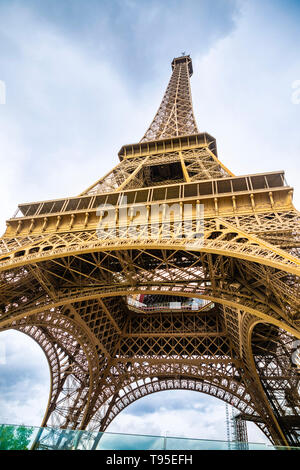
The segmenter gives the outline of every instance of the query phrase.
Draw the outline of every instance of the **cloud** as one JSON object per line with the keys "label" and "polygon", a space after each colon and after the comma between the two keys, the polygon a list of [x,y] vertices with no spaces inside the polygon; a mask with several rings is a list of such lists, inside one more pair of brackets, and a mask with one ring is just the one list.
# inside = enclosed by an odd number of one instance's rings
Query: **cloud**
{"label": "cloud", "polygon": [[12,216],[19,203],[63,197],[79,194],[118,163],[117,153],[123,144],[139,141],[156,111],[170,75],[170,62],[181,50],[185,42],[193,49],[203,51],[218,38],[225,36],[235,25],[233,18],[237,9],[235,1],[217,0],[214,7],[214,21],[210,13],[210,2],[181,2],[177,0],[162,2],[151,0],[151,2],[122,1],[110,2],[25,2],[14,1],[0,5],[1,18],[5,18],[0,25],[0,64],[7,91],[7,103],[0,108],[0,161],[3,177],[1,181],[0,230],[5,231],[4,220]]}
{"label": "cloud", "polygon": [[[158,392],[140,399],[130,405],[116,417],[108,427],[106,431],[111,432],[127,433],[129,428],[131,433],[159,436],[164,436],[164,435],[198,439],[219,440],[227,440],[226,419],[226,414],[225,405],[222,401],[211,396],[206,395],[199,392],[178,391],[168,391]],[[249,441],[254,442],[261,442],[268,443],[268,438],[252,423],[247,425],[248,431]]]}
{"label": "cloud", "polygon": [[[107,430],[109,432],[141,434],[159,436],[166,435],[197,439],[226,440],[226,415],[224,403],[216,398],[198,392],[178,391],[165,391],[152,394],[138,400],[129,406],[112,421]],[[0,422],[13,424],[40,425],[48,403],[50,380],[48,363],[40,347],[30,338],[24,334],[14,331],[1,332],[0,343],[5,347],[0,349],[5,352],[5,363],[0,362]],[[269,442],[254,423],[248,423],[249,442]]]}
{"label": "cloud", "polygon": [[[131,405],[119,415],[115,418],[106,431],[113,432],[128,432],[128,428],[139,434],[165,435],[165,433],[171,436],[226,440],[225,429],[225,406],[220,402],[216,404],[216,399],[207,400],[199,392],[170,391],[166,392],[160,392],[149,396],[141,399]],[[204,409],[200,410],[193,406],[203,399],[205,403]],[[156,405],[150,413],[147,406],[147,402]],[[145,406],[145,414],[140,413],[141,408]],[[189,406],[186,406],[186,399],[189,400]],[[172,400],[174,406],[170,406],[170,400]]]}
{"label": "cloud", "polygon": [[[74,46],[62,35],[56,34],[55,29],[38,24],[27,11],[25,15],[27,28],[16,30],[17,24],[15,18],[8,17],[5,26],[0,25],[1,33],[13,50],[11,55],[2,57],[2,70],[14,69],[5,79],[7,86],[7,103],[0,108],[0,162],[2,170],[1,187],[1,207],[0,212],[1,222],[12,215],[18,203],[28,201],[62,197],[77,194],[117,163],[116,154],[124,140],[124,126],[130,107],[121,78],[115,74],[109,63],[94,60],[85,56],[81,49]],[[118,102],[122,102],[122,107],[118,110]]]}
{"label": "cloud", "polygon": [[[227,1],[219,0],[212,5],[209,1],[161,2],[152,0],[149,8],[149,2],[83,2],[56,2],[16,1],[1,5],[0,44],[1,53],[0,64],[7,91],[7,104],[0,107],[0,163],[3,177],[1,183],[0,230],[5,230],[4,220],[12,216],[18,203],[77,195],[118,163],[117,152],[124,143],[136,142],[141,138],[155,113],[170,75],[170,61],[181,49],[188,48],[194,63],[192,86],[195,112],[200,130],[206,130],[217,138],[220,158],[235,174],[242,174],[285,169],[288,183],[297,186],[299,172],[298,157],[300,139],[298,129],[300,106],[292,103],[292,84],[300,77],[299,62],[294,45],[300,34],[291,15],[292,1],[289,9],[283,9],[281,2],[269,3]],[[294,200],[300,201],[297,188]]]}
{"label": "cloud", "polygon": [[192,87],[195,113],[200,129],[207,131],[216,137],[221,161],[236,174],[259,173],[285,169],[287,182],[295,188],[295,204],[300,207],[300,194],[298,189],[300,136],[299,130],[300,106],[292,103],[293,82],[300,77],[300,62],[295,43],[300,40],[300,34],[297,23],[290,10],[281,8],[281,2],[247,2],[243,3],[243,9],[235,30],[225,38],[220,39],[205,55],[197,54],[194,58],[194,76],[192,80]]}
{"label": "cloud", "polygon": [[[170,60],[170,53],[178,56],[185,47],[204,51],[208,45],[227,33],[233,28],[240,7],[238,0],[215,0],[213,6],[209,0],[166,0],[162,2],[158,0],[91,0],[87,3],[83,0],[73,0],[42,2],[35,0],[27,0],[25,9],[24,2],[14,0],[4,13],[13,12],[14,17],[18,17],[19,10],[32,12],[35,21],[44,27],[55,26],[58,34],[69,37],[73,43],[84,48],[87,55],[99,57],[113,61],[116,67],[125,74],[127,79],[135,85],[139,85],[140,79],[153,81],[149,72],[156,70],[161,60]],[[24,29],[24,21],[21,28]]]}
{"label": "cloud", "polygon": [[22,333],[14,331],[7,331],[0,334],[1,351],[4,353],[4,361],[0,362],[0,423],[21,424],[39,426],[45,413],[48,401],[50,388],[50,376],[48,363],[42,350],[38,344],[26,335]]}

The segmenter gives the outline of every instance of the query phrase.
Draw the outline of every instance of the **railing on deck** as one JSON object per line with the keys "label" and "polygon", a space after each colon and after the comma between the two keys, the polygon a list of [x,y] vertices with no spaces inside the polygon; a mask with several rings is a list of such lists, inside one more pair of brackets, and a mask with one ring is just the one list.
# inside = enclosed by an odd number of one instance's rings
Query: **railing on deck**
{"label": "railing on deck", "polygon": [[0,427],[0,450],[291,450],[300,450],[300,448],[282,447],[270,445],[262,443],[243,443],[236,441],[207,440],[201,439],[193,439],[178,437],[126,434],[106,432],[101,433],[77,430],[53,428],[42,428],[30,426],[3,424]]}

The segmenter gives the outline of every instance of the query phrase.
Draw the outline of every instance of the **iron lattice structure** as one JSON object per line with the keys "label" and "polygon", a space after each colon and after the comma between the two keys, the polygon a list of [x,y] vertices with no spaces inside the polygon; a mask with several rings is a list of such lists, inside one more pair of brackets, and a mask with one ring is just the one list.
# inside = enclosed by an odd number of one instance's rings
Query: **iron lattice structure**
{"label": "iron lattice structure", "polygon": [[[293,189],[286,184],[283,171],[235,176],[219,161],[215,139],[210,134],[198,132],[193,112],[190,87],[192,64],[189,55],[173,59],[171,79],[155,118],[139,143],[123,146],[119,153],[119,164],[79,196],[19,205],[18,212],[7,223],[7,229],[0,241],[0,330],[16,329],[30,336],[40,345],[48,359],[51,373],[51,391],[42,426],[76,429],[104,430],[124,408],[143,396],[163,390],[184,389],[206,393],[225,401],[237,409],[243,418],[254,421],[274,444],[300,445],[299,369],[291,358],[300,335],[299,294],[299,234],[298,229],[299,215],[292,203]],[[169,232],[166,231],[166,215],[173,203],[181,210],[169,220]],[[179,237],[184,209],[189,229]],[[201,244],[195,244],[195,234],[202,234]],[[161,207],[160,212],[153,215],[153,207]],[[104,228],[99,236],[99,223]],[[117,230],[110,221],[117,221]],[[204,206],[204,220],[200,217]]]}

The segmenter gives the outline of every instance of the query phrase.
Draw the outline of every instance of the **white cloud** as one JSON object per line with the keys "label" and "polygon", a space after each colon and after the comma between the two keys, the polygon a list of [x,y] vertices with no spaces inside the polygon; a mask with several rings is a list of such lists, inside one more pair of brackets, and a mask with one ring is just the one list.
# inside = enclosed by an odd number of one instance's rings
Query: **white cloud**
{"label": "white cloud", "polygon": [[38,344],[26,335],[22,333],[10,330],[10,331],[1,332],[0,337],[1,349],[3,353],[4,360],[0,362],[0,423],[21,424],[39,426],[45,413],[48,401],[50,389],[50,376],[48,363],[42,350]]}
{"label": "white cloud", "polygon": [[300,75],[300,62],[294,46],[295,37],[290,26],[291,32],[287,31],[283,32],[280,21],[288,20],[274,7],[272,21],[266,19],[267,11],[256,2],[246,2],[244,4],[243,12],[234,31],[225,38],[220,40],[204,55],[194,57],[194,75],[192,85],[195,112],[200,129],[209,132],[217,139],[219,158],[235,174],[259,173],[278,170],[286,170],[286,177],[289,184],[295,187],[295,203],[300,207],[300,194],[298,186],[300,167],[299,161],[300,141],[299,125],[300,115],[300,107],[292,103],[292,84]]}
{"label": "white cloud", "polygon": [[100,61],[88,54],[77,43],[73,44],[50,24],[38,24],[26,9],[26,29],[16,29],[16,20],[23,12],[8,18],[0,27],[0,31],[6,38],[7,44],[13,44],[13,55],[2,57],[2,66],[4,70],[14,69],[7,80],[7,103],[0,108],[0,164],[2,171],[0,194],[2,203],[0,207],[1,231],[4,230],[4,220],[12,216],[18,203],[55,198],[78,194],[118,163],[117,152],[125,142],[138,140],[144,131],[144,110],[128,97],[128,92],[120,76],[106,58]]}
{"label": "white cloud", "polygon": [[[162,436],[166,435],[197,439],[226,440],[225,404],[218,399],[197,392],[187,391],[165,391],[144,397],[128,407],[114,419],[108,428],[108,432],[139,434]],[[5,357],[5,364],[0,364],[0,386],[1,390],[0,403],[0,422],[5,423],[40,426],[48,401],[50,382],[48,363],[41,349],[32,339],[21,333],[14,331],[1,332],[0,343],[4,345]],[[249,441],[256,442],[268,442],[256,425],[248,424]]]}
{"label": "white cloud", "polygon": [[[198,392],[186,391],[166,391],[156,393],[140,399],[136,402],[129,406],[114,419],[107,429],[108,432],[114,432],[127,433],[129,429],[131,434],[136,434],[155,435],[162,436],[167,435],[195,439],[220,440],[227,440],[225,404],[218,399]],[[251,423],[248,427],[249,435],[249,441],[254,442],[262,442],[267,443],[268,439],[257,427]],[[154,407],[156,404],[156,410],[151,409],[147,411],[147,406]],[[144,408],[145,412],[141,412]]]}

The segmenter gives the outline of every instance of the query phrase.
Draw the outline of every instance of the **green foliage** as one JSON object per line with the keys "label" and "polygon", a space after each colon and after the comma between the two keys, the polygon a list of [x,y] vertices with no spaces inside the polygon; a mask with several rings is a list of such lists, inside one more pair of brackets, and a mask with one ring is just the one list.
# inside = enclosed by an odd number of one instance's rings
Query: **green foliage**
{"label": "green foliage", "polygon": [[31,436],[35,428],[31,428],[23,426],[4,425],[0,425],[0,450],[29,450],[29,445],[31,441]]}

